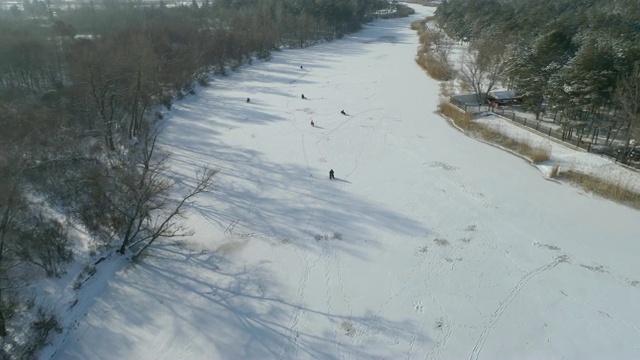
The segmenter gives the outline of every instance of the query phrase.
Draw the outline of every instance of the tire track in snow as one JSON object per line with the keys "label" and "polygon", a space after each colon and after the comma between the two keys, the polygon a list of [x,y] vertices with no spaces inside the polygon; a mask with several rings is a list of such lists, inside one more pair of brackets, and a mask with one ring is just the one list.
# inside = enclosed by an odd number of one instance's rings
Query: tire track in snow
{"label": "tire track in snow", "polygon": [[539,267],[529,272],[524,276],[520,280],[512,289],[491,316],[489,322],[486,323],[475,345],[469,358],[471,360],[477,360],[483,348],[487,338],[504,312],[527,283],[530,280],[534,277],[558,265],[559,264],[567,261],[567,258],[564,254],[555,258],[553,262]]}

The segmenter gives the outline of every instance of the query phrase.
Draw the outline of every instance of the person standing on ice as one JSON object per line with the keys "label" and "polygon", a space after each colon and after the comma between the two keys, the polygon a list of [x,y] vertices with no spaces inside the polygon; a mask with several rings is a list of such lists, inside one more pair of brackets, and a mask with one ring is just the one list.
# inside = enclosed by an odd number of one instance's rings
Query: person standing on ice
{"label": "person standing on ice", "polygon": [[332,168],[329,172],[329,176],[330,180],[334,180],[335,179],[334,176],[334,171]]}

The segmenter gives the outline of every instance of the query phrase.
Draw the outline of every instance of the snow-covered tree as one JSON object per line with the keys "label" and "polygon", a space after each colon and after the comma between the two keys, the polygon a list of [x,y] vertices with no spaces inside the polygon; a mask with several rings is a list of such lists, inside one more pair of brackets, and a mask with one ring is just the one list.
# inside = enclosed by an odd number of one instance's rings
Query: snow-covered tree
{"label": "snow-covered tree", "polygon": [[634,65],[632,72],[621,78],[615,91],[615,101],[617,106],[628,121],[626,132],[626,139],[621,161],[627,162],[629,156],[632,152],[637,150],[640,145],[640,61]]}

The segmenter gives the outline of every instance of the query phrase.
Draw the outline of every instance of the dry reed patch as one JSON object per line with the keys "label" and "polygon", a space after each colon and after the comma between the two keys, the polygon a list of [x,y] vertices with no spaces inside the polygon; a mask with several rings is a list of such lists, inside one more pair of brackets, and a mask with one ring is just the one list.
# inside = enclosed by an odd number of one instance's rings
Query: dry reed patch
{"label": "dry reed patch", "polygon": [[[498,144],[506,148],[517,152],[527,157],[534,163],[539,163],[550,160],[551,155],[551,149],[540,147],[533,147],[524,142],[518,141],[502,134],[486,125],[475,122],[473,114],[462,111],[457,107],[447,101],[442,100],[438,107],[439,112],[443,115],[451,119],[454,124],[468,133],[481,138],[486,141]],[[636,209],[640,209],[640,193],[630,190],[626,184],[612,182],[603,180],[594,176],[569,170],[560,172],[558,165],[554,165],[549,173],[550,178],[564,179],[579,186],[587,191],[607,199],[613,200]]]}
{"label": "dry reed patch", "polygon": [[436,80],[442,81],[451,80],[454,76],[454,70],[446,59],[446,57],[439,54],[432,49],[432,46],[438,42],[440,37],[439,33],[427,28],[427,23],[433,20],[433,17],[428,17],[422,20],[418,20],[411,23],[411,28],[417,32],[421,46],[419,48],[416,57],[417,64],[423,68],[427,72],[429,76]]}
{"label": "dry reed patch", "polygon": [[447,101],[440,101],[438,108],[439,112],[445,116],[451,119],[455,125],[465,130],[469,130],[475,123],[473,121],[473,114],[462,111],[457,107]]}
{"label": "dry reed patch", "polygon": [[543,147],[537,147],[531,149],[531,153],[530,157],[533,163],[535,164],[539,164],[549,160],[551,157],[551,151],[549,148]]}
{"label": "dry reed patch", "polygon": [[444,100],[439,103],[439,111],[445,116],[451,118],[455,125],[469,133],[488,142],[495,144],[515,152],[531,160],[533,163],[538,164],[550,159],[551,155],[550,149],[543,147],[534,147],[525,141],[521,141],[508,136],[495,129],[485,124],[474,122],[474,117],[471,113],[462,111],[454,105]]}
{"label": "dry reed patch", "polygon": [[598,178],[594,176],[570,170],[568,170],[558,174],[557,178],[561,179],[565,179],[579,186],[587,191],[605,198],[616,201],[640,210],[640,193],[638,193],[628,189],[628,187],[621,183],[615,183]]}
{"label": "dry reed patch", "polygon": [[523,155],[530,154],[532,153],[532,149],[530,145],[528,143],[515,140],[513,140],[515,144],[514,144],[516,152]]}
{"label": "dry reed patch", "polygon": [[453,69],[450,64],[439,56],[435,55],[425,47],[420,49],[416,58],[416,63],[420,66],[427,72],[429,76],[436,80],[443,81],[447,81],[452,79],[454,73]]}
{"label": "dry reed patch", "polygon": [[449,98],[453,95],[455,90],[453,81],[449,81],[445,82],[441,82],[439,86],[440,92],[440,96],[445,99]]}
{"label": "dry reed patch", "polygon": [[534,164],[539,164],[549,160],[551,156],[551,150],[545,147],[535,147],[528,143],[524,141],[517,140],[504,135],[500,136],[508,138],[503,142],[497,142],[506,148],[514,151],[530,160]]}

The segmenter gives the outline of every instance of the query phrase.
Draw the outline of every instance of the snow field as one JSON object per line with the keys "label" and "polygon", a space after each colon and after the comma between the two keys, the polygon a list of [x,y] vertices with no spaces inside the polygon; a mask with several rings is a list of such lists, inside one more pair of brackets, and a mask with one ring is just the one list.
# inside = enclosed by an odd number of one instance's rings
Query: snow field
{"label": "snow field", "polygon": [[[442,358],[446,359],[633,358],[640,354],[640,293],[637,230],[638,211],[585,194],[569,186],[546,180],[535,167],[500,149],[468,138],[436,114],[438,83],[428,78],[413,62],[418,40],[408,23],[432,12],[434,8],[416,7],[418,14],[410,18],[378,21],[346,39],[305,49],[277,52],[271,61],[245,67],[180,102],[167,115],[161,148],[172,153],[171,166],[180,189],[194,182],[194,171],[204,165],[219,170],[214,191],[198,197],[184,221],[196,234],[182,241],[159,241],[141,262],[117,272],[102,293],[97,295],[85,318],[54,354],[56,359],[291,359]],[[327,179],[330,168],[335,170],[336,181]]]}

